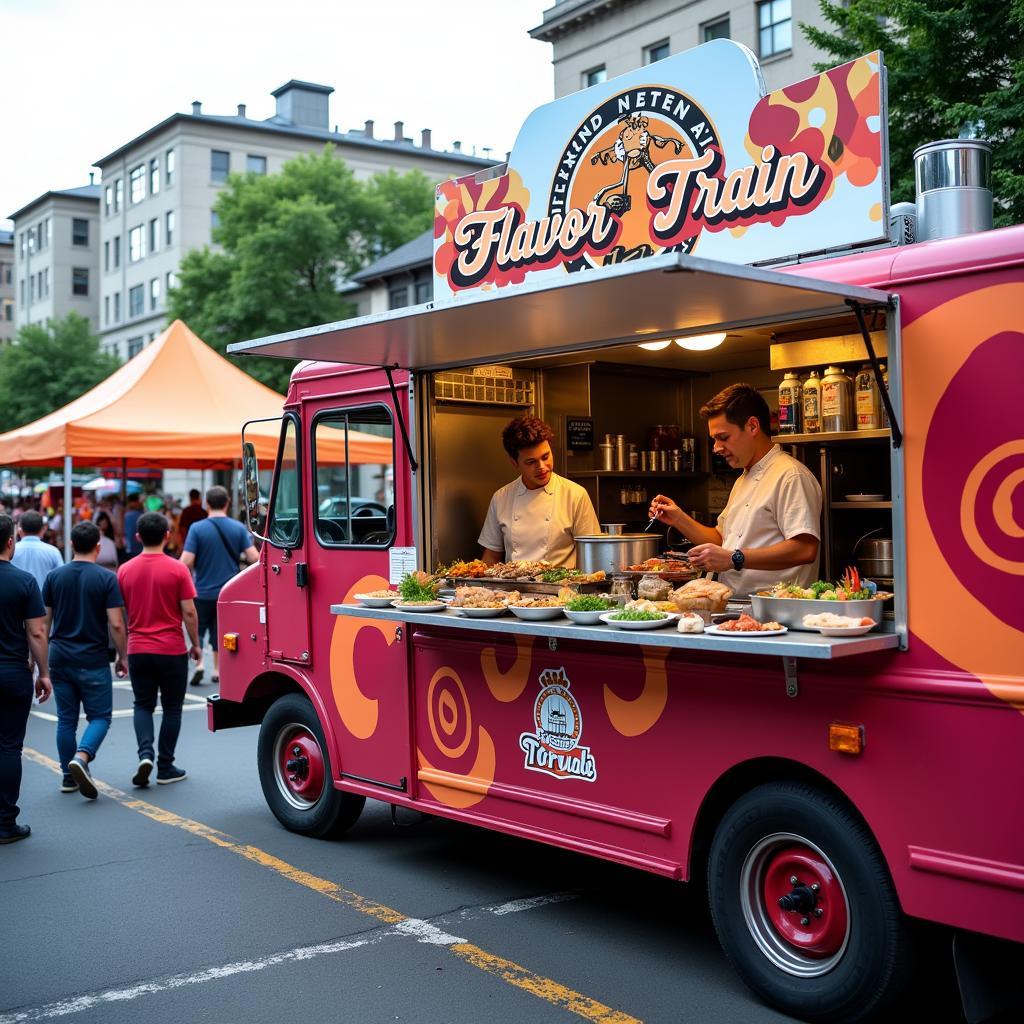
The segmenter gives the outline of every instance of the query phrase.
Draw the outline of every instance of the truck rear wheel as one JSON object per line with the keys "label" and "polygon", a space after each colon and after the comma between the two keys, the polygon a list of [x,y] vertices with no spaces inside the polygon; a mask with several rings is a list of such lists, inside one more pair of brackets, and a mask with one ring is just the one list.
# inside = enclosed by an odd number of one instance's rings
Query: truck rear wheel
{"label": "truck rear wheel", "polygon": [[357,821],[366,798],[334,789],[329,753],[317,714],[307,697],[291,693],[276,701],[264,716],[259,736],[257,753],[259,774],[265,798],[274,815],[286,829],[304,835],[320,838],[341,834]]}
{"label": "truck rear wheel", "polygon": [[799,782],[764,784],[741,797],[725,814],[715,834],[709,857],[709,901],[715,928],[724,951],[746,984],[767,1002],[782,1011],[812,1022],[854,1024],[876,1018],[906,991],[911,938],[883,857],[863,821],[847,806],[823,790]]}

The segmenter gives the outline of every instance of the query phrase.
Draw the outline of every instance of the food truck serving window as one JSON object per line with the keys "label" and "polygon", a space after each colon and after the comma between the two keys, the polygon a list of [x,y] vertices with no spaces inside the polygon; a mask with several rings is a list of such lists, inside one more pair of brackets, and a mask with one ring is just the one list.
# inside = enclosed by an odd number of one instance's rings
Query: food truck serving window
{"label": "food truck serving window", "polygon": [[395,532],[394,427],[390,410],[381,405],[323,413],[314,420],[312,431],[315,495],[314,529],[321,545],[328,546],[388,547],[393,541]]}
{"label": "food truck serving window", "polygon": [[298,429],[296,420],[290,416],[285,419],[277,460],[277,474],[270,513],[268,540],[275,546],[289,548],[297,546],[301,541],[300,484],[298,462]]}

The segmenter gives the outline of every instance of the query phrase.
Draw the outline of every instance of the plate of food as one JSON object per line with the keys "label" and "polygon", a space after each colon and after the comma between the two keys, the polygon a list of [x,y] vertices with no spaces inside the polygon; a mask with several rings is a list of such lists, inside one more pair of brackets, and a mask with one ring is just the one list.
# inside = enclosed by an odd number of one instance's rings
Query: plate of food
{"label": "plate of food", "polygon": [[616,628],[627,630],[645,630],[663,627],[675,621],[676,615],[661,611],[651,611],[633,608],[624,608],[618,611],[609,612],[601,615],[600,620],[605,623]]}
{"label": "plate of food", "polygon": [[610,599],[591,595],[579,595],[569,600],[562,608],[563,614],[577,624],[594,625],[599,623],[602,615],[617,608],[616,602]]}
{"label": "plate of food", "polygon": [[398,590],[382,589],[362,594],[355,594],[354,597],[362,606],[373,608],[379,608],[391,606],[395,600],[399,597]]}
{"label": "plate of food", "polygon": [[711,635],[728,636],[768,636],[781,635],[788,632],[788,628],[776,622],[769,621],[761,622],[744,613],[737,618],[724,622],[706,626],[704,632]]}
{"label": "plate of food", "polygon": [[445,602],[438,599],[432,600],[406,600],[400,599],[392,602],[392,606],[397,610],[401,611],[421,613],[422,612],[437,612],[446,610],[448,606]]}
{"label": "plate of food", "polygon": [[808,614],[803,617],[803,626],[818,630],[822,635],[831,637],[858,636],[864,635],[879,625],[872,617],[845,616],[827,612],[815,614]]}
{"label": "plate of food", "polygon": [[560,597],[539,595],[535,597],[523,596],[517,601],[508,603],[508,609],[519,618],[525,621],[543,621],[562,617],[564,602]]}
{"label": "plate of food", "polygon": [[851,502],[877,502],[886,500],[885,494],[873,494],[857,493],[855,494],[848,494],[844,495],[845,500]]}
{"label": "plate of food", "polygon": [[454,598],[450,603],[450,607],[461,615],[468,618],[491,618],[506,614],[509,595],[485,587],[469,586],[461,586],[456,589]]}

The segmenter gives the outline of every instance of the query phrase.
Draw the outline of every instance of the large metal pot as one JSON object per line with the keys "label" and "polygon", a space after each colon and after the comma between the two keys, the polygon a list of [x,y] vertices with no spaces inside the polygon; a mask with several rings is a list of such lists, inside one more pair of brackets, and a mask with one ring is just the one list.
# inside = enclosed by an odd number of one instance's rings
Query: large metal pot
{"label": "large metal pot", "polygon": [[576,567],[587,573],[603,570],[610,573],[619,572],[626,566],[636,564],[657,555],[662,537],[656,534],[635,533],[631,534],[602,534],[576,537]]}
{"label": "large metal pot", "polygon": [[891,538],[881,537],[868,539],[870,535],[866,535],[855,545],[854,552],[859,570],[866,578],[873,578],[877,577],[890,578],[894,576],[893,569],[894,562],[893,549],[893,542]]}

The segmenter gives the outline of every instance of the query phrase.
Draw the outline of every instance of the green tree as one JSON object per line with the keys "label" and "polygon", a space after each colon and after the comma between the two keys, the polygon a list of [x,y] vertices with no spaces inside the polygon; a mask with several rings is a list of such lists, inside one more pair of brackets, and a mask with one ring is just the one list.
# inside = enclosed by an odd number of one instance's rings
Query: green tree
{"label": "green tree", "polygon": [[[181,263],[178,286],[169,292],[169,315],[183,319],[198,335],[221,353],[229,343],[344,319],[356,311],[337,286],[380,255],[422,233],[432,222],[434,188],[420,172],[377,174],[364,183],[328,147],[320,154],[302,155],[288,162],[279,175],[233,175],[215,203],[219,224],[212,233],[221,250],[192,250]],[[285,390],[293,362],[246,357],[236,361],[245,371],[280,391]]]}
{"label": "green tree", "polygon": [[69,403],[109,376],[121,364],[115,354],[101,351],[99,338],[91,333],[89,322],[75,312],[61,319],[48,321],[46,325],[30,325],[20,328],[14,342],[0,352],[0,431],[7,431],[35,420]]}
{"label": "green tree", "polygon": [[843,4],[821,0],[821,11],[836,31],[800,25],[810,42],[835,58],[818,70],[881,48],[888,71],[890,161],[893,201],[914,201],[913,151],[917,146],[943,138],[958,137],[967,124],[993,145],[993,184],[996,226],[1024,222],[1024,49],[1024,0],[859,0]]}

